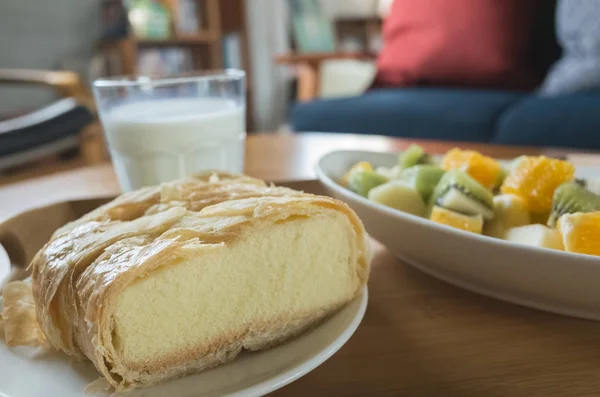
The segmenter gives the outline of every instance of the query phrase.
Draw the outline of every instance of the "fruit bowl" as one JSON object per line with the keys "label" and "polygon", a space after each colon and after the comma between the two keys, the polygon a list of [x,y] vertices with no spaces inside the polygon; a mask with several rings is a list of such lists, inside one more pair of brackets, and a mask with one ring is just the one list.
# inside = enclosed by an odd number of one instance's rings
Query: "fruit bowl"
{"label": "fruit bowl", "polygon": [[[336,151],[321,157],[317,167],[317,174],[328,194],[346,202],[356,211],[364,223],[369,234],[383,244],[398,257],[430,275],[469,290],[495,298],[547,311],[588,319],[600,320],[600,257],[590,256],[534,247],[467,232],[435,223],[423,218],[375,203],[345,188],[337,183],[351,166],[360,161],[366,161],[376,166],[391,167],[397,162],[397,154],[360,151]],[[578,167],[576,174],[577,178],[589,178],[599,175],[598,169],[587,167]]]}

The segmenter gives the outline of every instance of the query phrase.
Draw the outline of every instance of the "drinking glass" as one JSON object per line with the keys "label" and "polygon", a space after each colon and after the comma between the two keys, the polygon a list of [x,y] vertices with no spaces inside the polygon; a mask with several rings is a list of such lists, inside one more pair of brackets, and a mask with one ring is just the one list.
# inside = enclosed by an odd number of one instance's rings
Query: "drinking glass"
{"label": "drinking glass", "polygon": [[214,71],[172,76],[142,76],[109,78],[96,80],[93,84],[94,95],[113,163],[120,185],[124,191],[130,191],[138,188],[192,175],[200,171],[211,170],[220,170],[238,173],[243,171],[245,136],[245,72],[238,70]]}

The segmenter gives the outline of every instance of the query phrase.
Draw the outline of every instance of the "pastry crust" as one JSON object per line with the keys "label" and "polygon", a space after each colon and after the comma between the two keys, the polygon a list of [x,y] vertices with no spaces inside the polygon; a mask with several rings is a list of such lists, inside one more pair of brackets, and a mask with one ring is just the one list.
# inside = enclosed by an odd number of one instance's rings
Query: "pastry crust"
{"label": "pastry crust", "polygon": [[[365,231],[356,214],[344,203],[330,198],[312,195],[280,187],[268,186],[265,182],[242,175],[211,173],[125,194],[79,219],[57,230],[32,261],[33,293],[39,324],[51,345],[72,356],[90,359],[117,391],[153,384],[217,365],[233,359],[242,349],[255,350],[266,348],[296,335],[334,311],[360,293],[368,278],[370,257]],[[116,347],[113,313],[117,299],[128,286],[147,275],[181,261],[193,247],[194,255],[228,249],[254,230],[303,217],[317,216],[332,211],[343,214],[347,219],[353,238],[353,252],[350,261],[359,283],[350,298],[312,312],[255,324],[244,334],[223,334],[218,343],[174,352],[153,362],[132,363],[123,361]]]}
{"label": "pastry crust", "polygon": [[5,340],[8,346],[46,346],[47,342],[46,338],[39,326],[36,314],[30,279],[14,281],[4,286],[2,292],[2,317]]}

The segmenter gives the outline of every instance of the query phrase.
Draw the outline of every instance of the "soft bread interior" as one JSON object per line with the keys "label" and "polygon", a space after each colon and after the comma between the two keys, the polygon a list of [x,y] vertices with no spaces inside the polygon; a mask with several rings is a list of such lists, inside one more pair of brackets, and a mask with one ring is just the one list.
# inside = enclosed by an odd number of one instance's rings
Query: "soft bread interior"
{"label": "soft bread interior", "polygon": [[[193,362],[204,355],[240,340],[240,348],[252,349],[259,346],[257,342],[263,332],[283,327],[287,323],[300,321],[316,313],[334,309],[353,298],[362,284],[356,270],[356,238],[347,216],[338,211],[327,211],[311,217],[296,216],[276,224],[257,224],[234,241],[212,246],[188,246],[185,250],[192,250],[178,262],[161,267],[132,283],[118,297],[114,305],[112,342],[119,361],[130,370],[158,371],[174,363]],[[279,339],[270,335],[269,340]]]}

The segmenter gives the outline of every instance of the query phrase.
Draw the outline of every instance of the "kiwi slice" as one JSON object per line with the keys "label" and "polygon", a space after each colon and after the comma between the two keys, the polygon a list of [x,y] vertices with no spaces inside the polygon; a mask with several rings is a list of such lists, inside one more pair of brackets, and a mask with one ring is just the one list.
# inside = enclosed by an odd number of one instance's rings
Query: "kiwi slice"
{"label": "kiwi slice", "polygon": [[398,179],[412,186],[422,197],[426,203],[433,192],[433,191],[445,172],[442,168],[434,165],[425,164],[421,165],[417,165],[404,170],[400,172],[397,179]]}
{"label": "kiwi slice", "polygon": [[500,171],[493,189],[492,189],[494,194],[500,194],[500,189],[504,181],[508,175],[510,170],[504,167],[501,167]]}
{"label": "kiwi slice", "polygon": [[377,173],[373,171],[358,171],[354,172],[349,176],[347,184],[348,189],[356,193],[366,197],[371,189],[385,183],[389,180],[384,176]]}
{"label": "kiwi slice", "polygon": [[552,211],[547,223],[549,227],[554,227],[557,221],[562,215],[580,212],[587,212],[600,211],[600,196],[591,192],[579,181],[574,181],[561,184],[555,191],[553,197]]}
{"label": "kiwi slice", "polygon": [[389,168],[381,166],[376,168],[375,171],[376,173],[385,177],[389,180],[393,180],[398,178],[398,176],[401,171],[398,165],[396,165],[390,168]]}
{"label": "kiwi slice", "polygon": [[481,215],[486,219],[492,219],[494,215],[494,206],[492,193],[468,174],[457,169],[453,169],[444,174],[435,188],[429,200],[429,204],[430,208],[436,205],[453,211],[467,215]]}
{"label": "kiwi slice", "polygon": [[414,166],[420,164],[431,164],[431,158],[425,151],[422,147],[418,145],[412,144],[403,152],[399,154],[398,161],[398,166],[402,169],[406,169]]}

